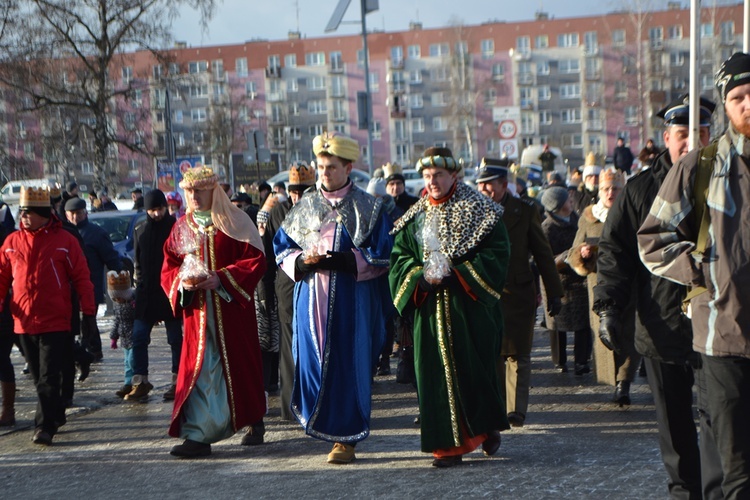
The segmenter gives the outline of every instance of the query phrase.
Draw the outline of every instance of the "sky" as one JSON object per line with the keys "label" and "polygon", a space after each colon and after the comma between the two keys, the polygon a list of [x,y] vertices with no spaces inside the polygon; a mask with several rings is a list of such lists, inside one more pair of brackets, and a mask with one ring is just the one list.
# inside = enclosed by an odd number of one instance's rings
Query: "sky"
{"label": "sky", "polygon": [[[300,31],[303,37],[313,38],[327,35],[324,30],[339,0],[222,0],[206,34],[201,32],[198,13],[184,8],[183,13],[173,24],[174,40],[187,42],[189,46],[198,46],[234,44],[257,38],[276,40],[286,39],[289,31]],[[591,15],[599,15],[614,10],[622,1],[608,0],[383,0],[379,0],[379,10],[368,14],[366,19],[368,30],[400,31],[408,29],[409,21],[420,21],[425,29],[449,25],[453,15],[465,24],[479,24],[490,20],[509,21],[529,21],[534,19],[535,12],[542,10],[555,18],[577,17]],[[359,0],[352,0],[338,30],[330,36],[361,33]],[[354,24],[345,24],[349,20]]]}

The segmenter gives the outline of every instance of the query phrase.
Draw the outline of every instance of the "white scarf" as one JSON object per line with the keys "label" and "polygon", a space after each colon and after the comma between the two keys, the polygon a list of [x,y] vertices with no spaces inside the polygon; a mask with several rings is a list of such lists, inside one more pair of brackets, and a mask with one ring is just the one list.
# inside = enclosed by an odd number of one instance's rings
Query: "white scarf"
{"label": "white scarf", "polygon": [[604,223],[607,217],[609,210],[604,204],[601,198],[596,204],[592,206],[592,213],[595,218],[601,222]]}

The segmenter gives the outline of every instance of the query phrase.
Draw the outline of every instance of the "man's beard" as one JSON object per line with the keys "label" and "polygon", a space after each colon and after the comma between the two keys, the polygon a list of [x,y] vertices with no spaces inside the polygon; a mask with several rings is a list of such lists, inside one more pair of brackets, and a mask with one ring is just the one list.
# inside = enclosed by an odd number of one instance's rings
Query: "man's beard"
{"label": "man's beard", "polygon": [[744,136],[750,138],[750,123],[746,120],[744,116],[743,115],[741,123],[736,123],[732,122],[732,123],[739,133],[740,133]]}

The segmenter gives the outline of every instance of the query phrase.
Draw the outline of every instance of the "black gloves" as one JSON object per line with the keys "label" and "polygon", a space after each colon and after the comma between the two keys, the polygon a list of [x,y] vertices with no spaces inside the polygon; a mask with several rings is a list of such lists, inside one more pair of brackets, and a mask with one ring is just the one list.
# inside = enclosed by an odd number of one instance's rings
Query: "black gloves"
{"label": "black gloves", "polygon": [[318,269],[333,271],[341,271],[356,274],[357,272],[356,258],[353,252],[349,251],[340,252],[328,251],[328,257],[320,260],[317,264]]}
{"label": "black gloves", "polygon": [[317,263],[305,263],[303,255],[299,255],[295,261],[295,268],[300,274],[305,275],[309,273],[314,272],[317,267]]}
{"label": "black gloves", "polygon": [[553,317],[559,314],[562,308],[562,303],[560,297],[547,297],[547,311],[550,316]]}
{"label": "black gloves", "polygon": [[620,347],[618,341],[621,325],[621,320],[619,312],[614,309],[607,309],[599,313],[600,318],[599,337],[603,345],[613,352],[620,353]]}
{"label": "black gloves", "polygon": [[447,276],[443,277],[439,283],[433,284],[430,283],[422,276],[418,282],[419,288],[424,292],[429,294],[437,291],[443,288],[448,288],[454,285],[459,285],[458,279],[454,273],[452,273]]}

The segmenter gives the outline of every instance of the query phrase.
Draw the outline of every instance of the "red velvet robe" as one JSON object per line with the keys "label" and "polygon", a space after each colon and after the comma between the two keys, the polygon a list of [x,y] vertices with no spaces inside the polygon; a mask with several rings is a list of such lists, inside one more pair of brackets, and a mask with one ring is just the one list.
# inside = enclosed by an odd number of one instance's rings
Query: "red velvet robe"
{"label": "red velvet robe", "polygon": [[249,244],[233,239],[211,226],[207,228],[207,250],[209,255],[206,260],[201,249],[201,257],[211,270],[216,271],[223,287],[232,296],[232,302],[227,302],[213,291],[215,318],[206,318],[205,291],[196,291],[190,303],[183,308],[180,304],[180,297],[178,272],[183,258],[172,250],[177,227],[184,224],[197,231],[197,226],[190,214],[178,220],[164,246],[165,258],[161,275],[161,282],[176,316],[182,311],[184,322],[184,336],[171,424],[168,433],[174,437],[180,437],[181,415],[183,406],[194,387],[202,366],[206,341],[206,320],[214,321],[216,325],[216,338],[222,361],[232,423],[235,431],[262,420],[266,410],[262,371],[262,365],[253,297],[255,287],[265,273],[266,261],[262,252]]}

